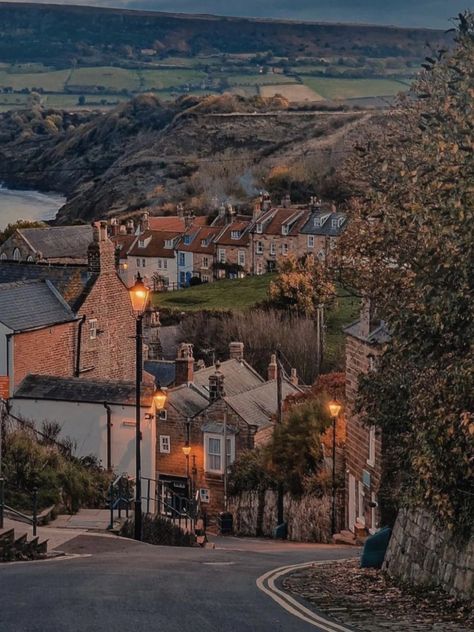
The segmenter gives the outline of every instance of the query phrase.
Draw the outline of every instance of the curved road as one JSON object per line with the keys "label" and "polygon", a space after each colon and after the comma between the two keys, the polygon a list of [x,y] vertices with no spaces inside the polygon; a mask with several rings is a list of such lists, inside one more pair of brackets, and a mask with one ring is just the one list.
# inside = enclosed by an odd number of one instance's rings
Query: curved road
{"label": "curved road", "polygon": [[197,631],[228,632],[308,632],[347,629],[321,626],[297,616],[267,592],[271,577],[257,586],[257,579],[273,569],[306,562],[347,558],[359,553],[356,548],[325,545],[309,545],[240,538],[214,538],[216,549],[157,547],[120,539],[82,535],[65,545],[66,551],[79,556],[40,562],[24,562],[0,566],[0,632],[170,632]]}

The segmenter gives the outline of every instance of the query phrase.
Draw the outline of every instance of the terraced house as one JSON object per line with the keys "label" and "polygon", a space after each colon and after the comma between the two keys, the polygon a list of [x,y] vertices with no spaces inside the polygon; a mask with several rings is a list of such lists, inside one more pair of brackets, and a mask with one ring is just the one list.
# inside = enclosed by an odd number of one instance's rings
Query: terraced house
{"label": "terraced house", "polygon": [[176,248],[177,252],[178,268],[178,278],[179,286],[182,287],[189,285],[191,279],[196,278],[205,283],[211,282],[215,280],[215,240],[222,230],[218,227],[205,226],[201,227],[191,227],[180,239]]}

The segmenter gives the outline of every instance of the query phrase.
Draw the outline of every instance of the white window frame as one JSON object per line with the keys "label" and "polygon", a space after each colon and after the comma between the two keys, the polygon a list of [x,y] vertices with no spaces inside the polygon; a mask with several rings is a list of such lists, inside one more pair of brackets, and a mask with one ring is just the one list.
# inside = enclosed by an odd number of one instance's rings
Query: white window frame
{"label": "white window frame", "polygon": [[138,242],[138,247],[141,248],[145,248],[145,240],[140,239]]}
{"label": "white window frame", "polygon": [[313,235],[308,235],[307,238],[307,245],[308,249],[313,249],[315,244],[315,239]]}
{"label": "white window frame", "polygon": [[288,235],[289,231],[289,229],[288,225],[282,225],[282,227],[281,232],[283,236],[284,236]]}
{"label": "white window frame", "polygon": [[[235,435],[227,435],[227,448],[225,458],[223,452],[224,434],[210,433],[204,432],[204,468],[205,472],[216,474],[223,474],[224,472],[223,464],[225,459],[228,468],[235,460]],[[213,452],[212,456],[219,456],[219,467],[218,469],[210,467],[210,457],[211,455],[209,451],[210,444],[210,440],[219,440],[220,444],[220,450],[219,454]]]}
{"label": "white window frame", "polygon": [[367,464],[372,467],[375,467],[376,451],[376,429],[375,425],[371,425],[369,429],[368,445],[369,451],[369,455],[367,459]]}
{"label": "white window frame", "polygon": [[231,239],[236,240],[240,239],[240,231],[236,230],[232,230],[234,231],[231,231]]}
{"label": "white window frame", "polygon": [[263,242],[261,241],[257,241],[256,246],[256,254],[263,254],[264,250]]}
{"label": "white window frame", "polygon": [[164,243],[164,247],[167,249],[172,249],[173,247],[173,240],[167,239],[166,239]]}
{"label": "white window frame", "polygon": [[163,269],[167,269],[168,265],[167,266],[168,262],[167,259],[163,259]]}
{"label": "white window frame", "polygon": [[209,257],[205,256],[202,260],[202,268],[207,269],[209,269]]}
{"label": "white window frame", "polygon": [[141,266],[141,262],[140,258],[137,258],[136,261],[137,268],[139,268]]}
{"label": "white window frame", "polygon": [[276,245],[275,241],[272,241],[270,244],[270,255],[276,255]]}
{"label": "white window frame", "polygon": [[281,251],[283,256],[286,256],[288,254],[289,250],[288,244],[287,243],[283,243],[281,246]]}
{"label": "white window frame", "polygon": [[261,223],[257,223],[256,226],[256,233],[258,234],[262,234],[263,230],[263,227]]}
{"label": "white window frame", "polygon": [[19,262],[21,261],[21,252],[19,248],[15,248],[13,251],[13,260]]}
{"label": "white window frame", "polygon": [[238,264],[243,267],[245,266],[245,251],[243,250],[239,250],[238,253]]}
{"label": "white window frame", "polygon": [[91,319],[90,318],[88,322],[89,326],[89,336],[90,340],[95,340],[97,339],[98,327],[98,321],[95,317]]}
{"label": "white window frame", "polygon": [[160,453],[165,454],[170,454],[171,450],[170,437],[170,435],[159,435],[159,439]]}
{"label": "white window frame", "polygon": [[158,412],[158,419],[161,421],[166,421],[167,419],[167,410],[165,409],[163,409]]}
{"label": "white window frame", "polygon": [[8,259],[7,255],[6,253],[2,253],[0,256],[0,260],[5,261]]}
{"label": "white window frame", "polygon": [[218,259],[219,263],[226,263],[226,250],[222,248],[221,247],[218,251]]}

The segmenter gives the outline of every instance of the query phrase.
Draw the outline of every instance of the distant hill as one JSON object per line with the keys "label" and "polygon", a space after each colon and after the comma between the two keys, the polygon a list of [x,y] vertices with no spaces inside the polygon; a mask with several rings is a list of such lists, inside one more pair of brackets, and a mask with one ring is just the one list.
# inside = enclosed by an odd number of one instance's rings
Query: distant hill
{"label": "distant hill", "polygon": [[73,62],[90,65],[91,61],[113,61],[127,54],[127,47],[155,50],[161,54],[175,54],[250,53],[271,51],[277,56],[322,56],[329,51],[334,55],[356,54],[374,57],[400,56],[420,59],[426,52],[427,41],[435,47],[445,46],[448,39],[442,32],[423,29],[403,29],[380,26],[302,23],[226,17],[201,16],[76,6],[17,3],[0,3],[0,61],[5,62],[42,61],[47,64],[68,66]]}

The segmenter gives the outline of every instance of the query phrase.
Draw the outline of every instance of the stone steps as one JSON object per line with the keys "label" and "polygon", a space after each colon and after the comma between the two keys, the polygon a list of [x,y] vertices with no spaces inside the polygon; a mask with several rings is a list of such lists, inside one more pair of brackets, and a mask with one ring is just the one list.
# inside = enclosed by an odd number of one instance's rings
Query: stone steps
{"label": "stone steps", "polygon": [[28,536],[26,532],[17,537],[13,528],[0,530],[0,562],[20,561],[42,559],[47,556],[47,540],[40,541],[38,536],[34,537],[28,541]]}

